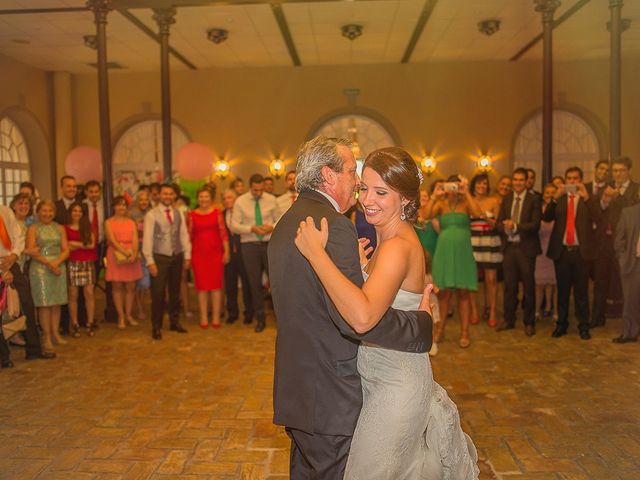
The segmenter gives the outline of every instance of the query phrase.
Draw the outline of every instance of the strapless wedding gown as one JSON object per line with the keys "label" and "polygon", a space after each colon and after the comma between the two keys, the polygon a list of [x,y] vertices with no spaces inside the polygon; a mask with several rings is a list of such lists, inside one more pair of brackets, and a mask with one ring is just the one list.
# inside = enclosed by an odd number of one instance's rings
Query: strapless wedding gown
{"label": "strapless wedding gown", "polygon": [[[358,349],[358,370],[362,378],[363,405],[354,434],[344,477],[345,480],[471,480],[478,479],[477,452],[470,438],[462,431],[457,408],[442,387],[434,381],[428,355],[393,351],[373,345],[363,344]],[[392,307],[399,310],[416,310],[423,295],[399,290]]]}

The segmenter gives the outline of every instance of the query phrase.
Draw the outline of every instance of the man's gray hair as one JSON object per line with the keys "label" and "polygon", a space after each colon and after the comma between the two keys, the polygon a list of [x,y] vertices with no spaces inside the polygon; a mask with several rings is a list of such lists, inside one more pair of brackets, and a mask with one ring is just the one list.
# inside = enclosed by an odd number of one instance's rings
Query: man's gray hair
{"label": "man's gray hair", "polygon": [[322,136],[318,136],[310,140],[303,145],[300,150],[297,157],[296,174],[295,186],[297,191],[305,189],[314,189],[318,190],[324,183],[324,178],[322,175],[322,169],[325,165],[336,172],[342,172],[343,168],[343,159],[336,148],[340,145],[351,148],[352,144],[349,140],[340,138],[331,138]]}

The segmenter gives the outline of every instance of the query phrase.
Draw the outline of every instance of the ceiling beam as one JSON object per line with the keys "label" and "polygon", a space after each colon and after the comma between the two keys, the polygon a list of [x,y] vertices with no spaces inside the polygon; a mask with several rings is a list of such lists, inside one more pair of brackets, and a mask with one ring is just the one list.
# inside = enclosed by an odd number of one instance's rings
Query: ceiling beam
{"label": "ceiling beam", "polygon": [[85,12],[89,10],[85,7],[64,7],[62,8],[36,8],[14,9],[4,9],[0,10],[0,15],[8,15],[31,14],[37,14],[60,13]]}
{"label": "ceiling beam", "polygon": [[285,43],[294,66],[301,66],[301,62],[287,22],[281,5],[277,3],[273,3],[271,6],[272,11],[277,22],[282,36]]}
{"label": "ceiling beam", "polygon": [[438,1],[439,0],[426,0],[411,37],[401,60],[402,65],[408,63],[420,37]]}
{"label": "ceiling beam", "polygon": [[390,1],[388,0],[280,0],[276,1],[272,0],[112,0],[113,7],[117,9],[154,8],[164,8],[172,6],[178,7],[212,6],[263,5],[294,3],[329,3],[361,1]]}
{"label": "ceiling beam", "polygon": [[[578,11],[586,5],[591,0],[578,0],[573,6],[568,9],[560,16],[554,22],[552,27],[554,30],[560,25],[572,16]],[[541,32],[523,47],[513,56],[508,61],[516,61],[520,58],[534,46],[544,38]]]}
{"label": "ceiling beam", "polygon": [[[137,17],[130,12],[124,9],[118,9],[117,11],[128,20],[137,27],[144,33],[160,45],[161,40],[159,35],[148,27],[148,26]],[[197,70],[197,67],[185,57],[172,47],[170,46],[168,52],[185,65],[192,70]]]}

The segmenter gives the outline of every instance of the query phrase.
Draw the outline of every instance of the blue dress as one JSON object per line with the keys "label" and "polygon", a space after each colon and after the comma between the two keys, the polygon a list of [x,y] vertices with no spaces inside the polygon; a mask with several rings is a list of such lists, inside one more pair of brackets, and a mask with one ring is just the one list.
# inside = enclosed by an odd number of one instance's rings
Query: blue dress
{"label": "blue dress", "polygon": [[[35,260],[30,263],[29,276],[32,295],[36,307],[42,307],[68,304],[66,264],[62,263],[60,267],[61,272],[59,276],[55,274],[45,265]],[[61,252],[61,229],[59,224],[53,222],[47,225],[36,223],[36,243],[40,250],[41,255],[50,260],[57,258]]]}

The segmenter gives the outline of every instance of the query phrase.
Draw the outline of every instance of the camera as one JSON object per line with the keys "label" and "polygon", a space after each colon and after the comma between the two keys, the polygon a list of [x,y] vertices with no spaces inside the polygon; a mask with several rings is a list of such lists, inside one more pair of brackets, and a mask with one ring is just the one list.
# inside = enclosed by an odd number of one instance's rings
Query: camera
{"label": "camera", "polygon": [[445,182],[443,186],[444,191],[447,192],[458,192],[459,186],[457,182]]}
{"label": "camera", "polygon": [[576,194],[577,192],[577,185],[573,184],[566,184],[565,187],[565,192],[567,193]]}

